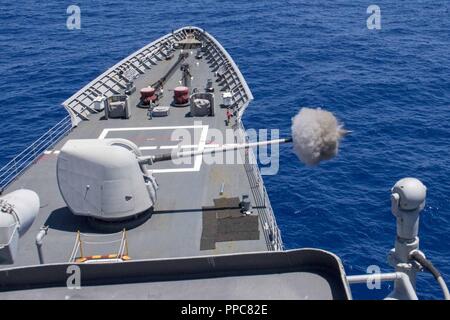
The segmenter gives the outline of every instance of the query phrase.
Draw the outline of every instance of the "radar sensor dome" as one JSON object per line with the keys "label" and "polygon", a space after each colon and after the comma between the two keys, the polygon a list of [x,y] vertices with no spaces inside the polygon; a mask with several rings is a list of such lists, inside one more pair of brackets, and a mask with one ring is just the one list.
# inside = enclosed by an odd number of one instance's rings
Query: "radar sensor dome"
{"label": "radar sensor dome", "polygon": [[403,178],[396,183],[392,189],[392,193],[397,193],[400,197],[400,201],[399,205],[401,210],[415,210],[423,207],[425,203],[426,195],[426,188],[421,181],[415,178]]}

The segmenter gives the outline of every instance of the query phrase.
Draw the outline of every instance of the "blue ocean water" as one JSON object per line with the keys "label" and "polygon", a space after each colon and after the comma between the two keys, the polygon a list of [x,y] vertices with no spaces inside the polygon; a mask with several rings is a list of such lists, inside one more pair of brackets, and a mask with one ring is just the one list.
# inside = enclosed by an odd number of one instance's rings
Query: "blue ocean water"
{"label": "blue ocean water", "polygon": [[[241,1],[95,1],[91,0],[38,2],[17,0],[0,2],[0,105],[1,115],[0,138],[0,166],[5,163],[66,115],[61,102],[116,62],[158,37],[184,25],[194,25],[204,28],[219,40],[239,66],[255,97],[244,117],[246,128],[280,128],[285,135],[289,133],[290,120],[301,106],[321,106],[335,113],[353,133],[344,141],[338,157],[315,168],[301,166],[287,146],[283,146],[279,174],[264,178],[287,248],[317,247],[333,251],[341,257],[349,274],[364,273],[369,265],[379,265],[383,271],[391,271],[385,257],[395,241],[395,221],[390,212],[389,188],[400,178],[414,175],[428,186],[428,201],[421,220],[421,247],[449,281],[450,205],[450,3],[446,1],[353,0]],[[419,298],[432,299],[440,298],[441,294],[431,275],[423,274],[418,279]],[[81,30],[69,31],[66,27],[66,9],[71,3],[81,7]],[[371,3],[381,7],[382,30],[367,30],[367,8]],[[370,291],[363,286],[354,287],[354,297],[362,299],[383,298],[390,290],[389,284],[383,284],[381,290]]]}

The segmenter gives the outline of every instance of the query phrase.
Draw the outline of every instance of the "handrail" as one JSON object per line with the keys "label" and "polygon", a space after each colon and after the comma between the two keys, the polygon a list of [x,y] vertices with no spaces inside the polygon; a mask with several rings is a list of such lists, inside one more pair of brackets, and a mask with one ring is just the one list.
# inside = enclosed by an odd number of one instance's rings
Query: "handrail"
{"label": "handrail", "polygon": [[69,259],[69,262],[74,262],[80,246],[80,234],[81,233],[77,232],[77,235],[73,249]]}
{"label": "handrail", "polygon": [[[252,180],[256,181],[257,190],[251,190],[258,193],[258,197],[264,202],[262,203],[257,203],[258,206],[263,206],[265,210],[264,209],[264,213],[260,217],[262,222],[266,224],[268,228],[269,233],[267,234],[266,230],[263,226],[263,232],[272,239],[271,244],[274,251],[280,251],[284,249],[280,231],[275,218],[275,215],[271,206],[268,195],[261,177],[255,156],[252,149],[246,149],[245,152],[248,151],[248,155],[244,153],[245,165],[250,166],[251,170],[250,174],[252,175]],[[243,125],[242,121],[238,120],[239,125],[238,129],[241,133],[239,136],[244,140],[246,136],[245,129]],[[255,201],[259,201],[256,198]],[[251,181],[248,182],[251,184]]]}
{"label": "handrail", "polygon": [[[115,256],[117,259],[121,259],[128,254],[128,247],[127,243],[126,230],[124,229],[121,231],[116,233],[108,234],[84,234],[78,231],[72,252],[69,259],[69,263],[73,262],[77,262],[77,258],[90,258],[85,256],[86,252],[87,245],[97,245],[105,247],[105,245],[119,243],[117,253]],[[99,240],[101,241],[87,241],[82,239],[82,236],[93,238],[103,239],[107,236],[117,236],[120,234],[119,238],[113,240],[107,241]],[[78,252],[81,254],[78,256]],[[89,254],[86,255],[89,256]]]}
{"label": "handrail", "polygon": [[26,148],[7,163],[0,169],[0,193],[4,191],[5,188],[28,168],[45,150],[54,145],[66,134],[72,129],[72,123],[70,115],[68,115],[51,128]]}
{"label": "handrail", "polygon": [[[347,276],[347,280],[349,284],[367,283],[368,281],[372,281],[376,280],[381,281],[399,281],[403,284],[402,293],[405,295],[402,298],[409,300],[418,300],[418,298],[415,290],[411,283],[410,279],[405,273],[401,272],[393,272],[391,273],[367,274],[359,275],[355,275]],[[388,297],[385,299],[389,299],[389,295]]]}
{"label": "handrail", "polygon": [[[11,235],[6,243],[0,243],[0,248],[2,248],[10,245],[14,236],[17,231],[18,233],[19,225],[18,227],[18,222],[14,222],[8,226],[0,227],[0,230],[4,230],[9,231],[10,229],[10,228],[14,227],[14,229]],[[3,231],[2,232],[3,234]]]}

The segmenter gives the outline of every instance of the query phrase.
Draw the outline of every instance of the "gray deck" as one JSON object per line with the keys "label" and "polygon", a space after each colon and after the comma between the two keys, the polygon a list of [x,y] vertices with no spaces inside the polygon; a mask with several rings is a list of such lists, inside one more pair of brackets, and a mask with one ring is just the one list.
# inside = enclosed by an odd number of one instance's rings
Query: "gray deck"
{"label": "gray deck", "polygon": [[[242,143],[246,138],[240,118],[253,97],[237,67],[221,45],[211,36],[199,28],[185,27],[156,40],[112,67],[72,96],[64,104],[70,114],[74,127],[70,133],[46,151],[22,174],[5,189],[4,194],[20,188],[27,188],[37,192],[41,201],[40,213],[29,231],[20,239],[18,257],[13,265],[0,264],[0,299],[263,299],[347,299],[351,298],[341,261],[333,254],[317,249],[283,251],[281,239],[265,188],[251,151],[226,152],[227,159],[234,159],[233,164],[209,163],[206,157],[198,156],[189,163],[160,162],[150,167],[159,184],[158,199],[150,215],[127,229],[127,238],[129,261],[102,263],[80,263],[76,265],[81,277],[81,290],[70,290],[65,286],[74,263],[69,261],[78,231],[108,237],[107,232],[92,227],[87,218],[73,215],[65,205],[57,186],[56,167],[58,153],[68,139],[124,138],[133,141],[145,155],[166,153],[176,148],[202,149],[226,143]],[[202,92],[209,78],[213,79],[215,100],[215,117],[188,117],[189,108],[171,107],[169,117],[147,119],[147,110],[135,107],[139,100],[139,90],[156,82],[175,62],[180,52],[178,49],[171,60],[165,60],[159,48],[169,41],[173,43],[185,39],[188,33],[192,33],[208,47],[202,60],[195,59],[195,48],[187,58],[193,78],[190,89],[197,88]],[[93,100],[99,93],[106,96],[123,91],[124,84],[118,75],[122,67],[132,69],[141,75],[134,81],[137,90],[129,99],[131,119],[103,119],[103,113],[95,113],[92,107]],[[228,128],[226,125],[226,110],[220,108],[222,90],[232,90],[238,116]],[[172,103],[173,88],[180,85],[181,74],[179,67],[164,85],[164,96],[159,104],[168,106]],[[36,235],[43,225],[50,226],[43,245],[44,264],[39,264],[35,240]],[[254,215],[242,217],[238,208],[239,199],[245,194],[250,196]],[[118,253],[106,247],[96,247],[95,251],[85,252],[84,256]],[[181,128],[194,135],[191,142],[172,133]],[[215,73],[221,66],[226,67],[225,80],[217,81]],[[217,131],[226,137],[225,141],[218,140]]]}
{"label": "gray deck", "polygon": [[[32,227],[20,240],[18,258],[14,265],[0,265],[0,269],[21,266],[39,264],[35,242],[35,237],[41,226],[46,225],[50,227],[48,234],[44,241],[43,250],[46,263],[67,263],[73,247],[77,230],[86,233],[98,233],[87,222],[85,218],[72,215],[66,207],[58,189],[56,179],[56,168],[57,152],[68,139],[98,138],[104,131],[104,137],[122,137],[133,141],[140,147],[157,148],[153,150],[143,150],[144,154],[164,153],[171,149],[160,149],[180,144],[200,144],[201,135],[197,135],[197,140],[192,142],[175,141],[170,136],[175,127],[184,126],[197,128],[188,128],[191,132],[207,130],[208,135],[212,128],[225,132],[225,110],[220,108],[222,88],[216,81],[210,59],[204,58],[200,60],[195,59],[195,48],[188,59],[193,77],[191,89],[197,87],[202,91],[208,78],[214,79],[216,107],[214,117],[191,118],[186,116],[190,108],[172,108],[168,117],[148,119],[146,114],[147,110],[135,107],[138,102],[140,89],[153,83],[173,65],[179,54],[179,49],[172,60],[162,60],[134,81],[138,90],[130,97],[131,118],[127,120],[119,119],[102,120],[103,113],[90,115],[89,120],[79,122],[75,128],[49,152],[41,156],[38,160],[4,191],[5,194],[20,188],[27,188],[37,192],[41,200],[40,212]],[[201,164],[197,172],[194,164],[176,166],[170,163],[159,163],[150,169],[155,169],[155,176],[159,184],[158,201],[151,218],[139,226],[128,231],[129,254],[132,259],[178,257],[273,250],[273,246],[263,229],[264,223],[259,222],[259,239],[218,242],[214,250],[199,250],[202,231],[202,207],[212,206],[215,199],[222,197],[240,197],[244,194],[249,194],[253,204],[261,203],[261,199],[255,199],[251,188],[258,188],[249,176],[260,173],[248,173],[253,168],[238,164]],[[179,85],[181,74],[178,67],[176,72],[164,85],[165,93],[160,105],[170,105],[173,93],[168,90]],[[266,207],[260,207],[255,212],[267,214]],[[223,195],[219,194],[222,182],[225,186]],[[270,206],[268,199],[264,199],[266,206]],[[207,135],[205,143],[211,142]]]}
{"label": "gray deck", "polygon": [[0,273],[0,299],[159,299],[304,299],[350,299],[351,295],[341,261],[334,254],[318,249],[301,249],[285,251],[268,251],[262,252],[166,259],[133,261],[95,265],[91,264],[79,264],[80,281],[78,287],[69,289],[66,285],[67,269],[70,264],[63,264],[18,268],[12,269],[7,273]]}
{"label": "gray deck", "polygon": [[[144,299],[181,300],[225,300],[231,297],[236,300],[330,300],[334,298],[329,283],[323,276],[310,272],[293,272],[289,273],[240,276],[220,278],[191,279],[176,281],[151,282],[83,287],[79,290],[62,287],[56,288],[33,289],[24,291],[22,290],[5,293],[0,293],[0,297],[5,300],[12,299],[31,299],[72,300],[111,299],[140,300]],[[311,286],[304,286],[308,282]]]}

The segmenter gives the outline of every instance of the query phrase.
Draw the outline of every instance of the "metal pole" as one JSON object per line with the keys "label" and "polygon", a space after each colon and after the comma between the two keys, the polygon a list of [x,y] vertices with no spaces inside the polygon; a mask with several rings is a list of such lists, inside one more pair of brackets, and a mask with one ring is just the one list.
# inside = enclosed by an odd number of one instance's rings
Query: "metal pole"
{"label": "metal pole", "polygon": [[42,246],[44,238],[47,235],[49,227],[48,226],[45,226],[41,227],[39,232],[36,237],[36,244],[38,253],[39,261],[40,264],[44,264],[44,258],[42,250]]}
{"label": "metal pole", "polygon": [[126,229],[123,230],[124,234],[125,246],[126,254],[128,257],[128,246],[127,237],[127,233]]}
{"label": "metal pole", "polygon": [[83,258],[84,257],[83,252],[82,244],[81,240],[80,231],[78,231],[77,234],[77,238],[79,243],[80,251],[80,258]]}
{"label": "metal pole", "polygon": [[375,274],[355,275],[351,276],[347,276],[347,280],[349,284],[366,283],[369,281],[377,280],[382,281],[394,281],[399,283],[403,286],[404,290],[404,295],[400,298],[408,300],[418,300],[418,298],[414,288],[411,283],[409,276],[404,273],[400,272],[393,272],[395,273]]}
{"label": "metal pole", "polygon": [[[388,256],[388,262],[394,267],[397,272],[401,272],[407,275],[413,288],[416,286],[416,277],[417,273],[420,269],[420,265],[412,259],[411,253],[419,249],[419,239],[418,235],[419,219],[419,215],[425,206],[426,192],[426,188],[419,179],[412,178],[405,178],[398,181],[391,190],[391,210],[397,221],[397,234],[395,242],[395,248],[391,250]],[[400,299],[404,296],[407,289],[403,283],[396,281],[393,290],[388,298],[396,299]]]}
{"label": "metal pole", "polygon": [[[248,143],[240,144],[227,144],[220,147],[203,150],[174,152],[170,153],[153,156],[143,156],[138,158],[139,163],[145,164],[163,161],[167,161],[186,157],[190,157],[200,155],[212,154],[220,152],[235,151],[243,149],[248,149],[252,147],[260,146],[273,145],[271,144],[291,143],[293,138],[289,137],[290,138],[277,139],[266,141]],[[253,167],[256,163],[251,163]]]}

